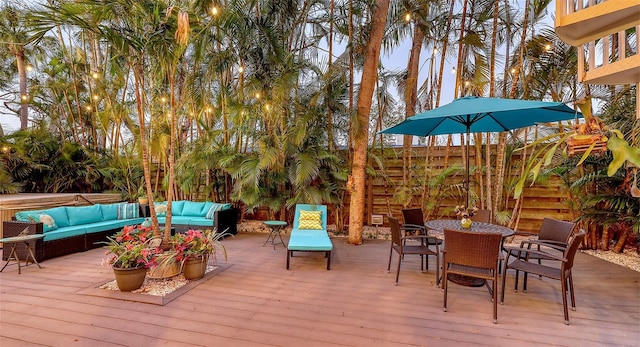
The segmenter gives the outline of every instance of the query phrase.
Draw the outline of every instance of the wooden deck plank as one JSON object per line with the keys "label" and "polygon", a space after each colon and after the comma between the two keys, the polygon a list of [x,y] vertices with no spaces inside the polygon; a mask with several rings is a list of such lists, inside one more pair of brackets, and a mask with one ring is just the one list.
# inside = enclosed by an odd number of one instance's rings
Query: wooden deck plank
{"label": "wooden deck plank", "polygon": [[267,234],[241,234],[223,241],[229,253],[229,267],[165,306],[161,306],[76,294],[81,290],[112,278],[111,269],[99,265],[105,251],[99,249],[48,260],[43,263],[43,270],[30,265],[18,276],[16,266],[8,266],[0,276],[0,342],[3,346],[38,344],[64,346],[141,345],[308,346],[461,346],[469,345],[518,346],[552,345],[567,346],[634,346],[640,338],[640,273],[579,253],[574,271],[577,311],[570,311],[571,326],[563,325],[561,296],[558,283],[530,276],[528,292],[513,293],[513,273],[508,273],[505,304],[498,307],[498,325],[491,324],[491,299],[484,288],[470,288],[450,285],[449,312],[442,312],[442,291],[435,286],[435,260],[430,256],[430,272],[420,273],[419,258],[407,256],[403,262],[399,286],[394,285],[396,260],[394,255],[391,274],[386,271],[389,252],[389,241],[367,240],[360,246],[349,246],[343,238],[335,238],[331,271],[326,271],[326,261],[320,254],[302,253],[293,257],[290,271],[285,270],[286,251],[282,248],[261,247]]}

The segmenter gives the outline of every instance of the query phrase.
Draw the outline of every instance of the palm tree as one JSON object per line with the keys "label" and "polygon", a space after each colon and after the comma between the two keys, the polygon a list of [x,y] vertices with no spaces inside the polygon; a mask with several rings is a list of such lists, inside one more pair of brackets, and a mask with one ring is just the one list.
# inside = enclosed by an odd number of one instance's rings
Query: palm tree
{"label": "palm tree", "polygon": [[362,244],[362,233],[365,197],[365,182],[368,144],[369,144],[368,132],[369,117],[377,73],[377,67],[380,53],[380,49],[386,23],[386,19],[389,6],[389,0],[377,0],[371,18],[371,23],[369,37],[365,52],[361,83],[358,97],[357,116],[353,134],[354,149],[351,173],[348,184],[351,195],[349,219],[349,244]]}
{"label": "palm tree", "polygon": [[15,5],[4,3],[0,9],[0,44],[7,46],[9,51],[15,59],[19,81],[19,93],[18,97],[20,105],[18,113],[20,121],[20,129],[26,129],[28,125],[28,115],[29,95],[27,91],[27,78],[26,47],[30,39],[25,18],[25,11]]}

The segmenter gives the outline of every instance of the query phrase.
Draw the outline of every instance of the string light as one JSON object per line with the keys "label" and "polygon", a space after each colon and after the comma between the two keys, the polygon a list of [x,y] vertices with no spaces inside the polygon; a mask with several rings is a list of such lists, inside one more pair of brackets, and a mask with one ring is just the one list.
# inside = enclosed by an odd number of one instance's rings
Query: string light
{"label": "string light", "polygon": [[161,96],[161,103],[163,103],[163,104],[167,102],[167,98],[163,96],[162,98]]}
{"label": "string light", "polygon": [[456,74],[456,68],[454,68],[456,67],[452,68],[451,72],[453,73],[451,74]]}
{"label": "string light", "polygon": [[470,82],[469,81],[465,81],[464,83],[467,88],[470,84]]}
{"label": "string light", "polygon": [[244,68],[241,64],[238,69],[239,74],[240,73],[243,73],[244,72]]}
{"label": "string light", "polygon": [[271,105],[270,104],[266,104],[265,107],[266,111],[270,111],[271,109]]}
{"label": "string light", "polygon": [[439,52],[437,48],[434,48],[433,50],[433,54],[438,54],[438,52]]}
{"label": "string light", "polygon": [[256,92],[255,94],[255,98],[258,99],[262,98],[261,97],[261,93],[260,92]]}
{"label": "string light", "polygon": [[91,76],[94,79],[98,79],[100,75],[99,74],[98,72],[93,72],[92,71]]}
{"label": "string light", "polygon": [[31,72],[33,70],[33,66],[29,64],[27,65],[26,66],[26,70],[27,72]]}
{"label": "string light", "polygon": [[99,100],[99,96],[96,94],[95,93],[92,97],[94,101],[95,99],[95,101]]}
{"label": "string light", "polygon": [[211,13],[213,16],[217,16],[219,12],[218,8],[216,7],[218,6],[213,6],[211,9]]}
{"label": "string light", "polygon": [[552,44],[547,43],[545,46],[545,50],[548,51],[550,51],[552,46],[550,45]]}
{"label": "string light", "polygon": [[517,73],[516,72],[516,69],[515,68],[511,68],[510,72],[513,74]]}
{"label": "string light", "polygon": [[28,100],[28,96],[24,94],[22,95],[21,96],[21,100],[25,101]]}
{"label": "string light", "polygon": [[404,17],[405,21],[406,22],[410,22],[412,18],[412,16],[410,12],[407,12]]}
{"label": "string light", "polygon": [[93,108],[89,105],[88,105],[84,108],[88,111],[91,111],[92,109]]}

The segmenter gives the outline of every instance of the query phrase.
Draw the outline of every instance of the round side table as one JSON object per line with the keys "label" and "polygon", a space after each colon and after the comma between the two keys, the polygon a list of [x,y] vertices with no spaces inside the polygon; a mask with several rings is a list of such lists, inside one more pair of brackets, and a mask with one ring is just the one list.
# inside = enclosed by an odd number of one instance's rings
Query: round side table
{"label": "round side table", "polygon": [[[281,229],[287,225],[287,222],[281,221],[270,220],[263,223],[268,226],[271,230],[267,239],[263,245],[263,248],[270,241],[273,246],[274,250],[277,244],[281,244],[286,247],[284,242],[281,236]],[[279,242],[276,242],[276,236],[278,236],[280,240]]]}

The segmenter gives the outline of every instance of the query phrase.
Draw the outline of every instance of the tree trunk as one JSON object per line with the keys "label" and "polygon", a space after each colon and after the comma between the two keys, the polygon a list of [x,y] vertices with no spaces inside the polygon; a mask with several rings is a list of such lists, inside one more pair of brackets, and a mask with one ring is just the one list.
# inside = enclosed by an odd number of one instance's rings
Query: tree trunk
{"label": "tree trunk", "polygon": [[357,245],[362,243],[363,212],[365,200],[365,171],[367,156],[369,119],[373,93],[375,85],[375,80],[379,59],[381,44],[386,24],[386,19],[390,0],[378,0],[371,21],[371,30],[366,48],[360,89],[358,98],[356,123],[353,128],[354,142],[354,150],[352,171],[351,176],[352,192],[350,204],[349,227],[349,243]]}
{"label": "tree trunk", "polygon": [[21,101],[20,106],[19,116],[20,122],[20,129],[23,130],[27,128],[28,124],[28,110],[29,100],[27,92],[27,81],[25,61],[24,48],[22,45],[17,45],[13,53],[16,59],[17,66],[18,70],[19,79],[20,101]]}
{"label": "tree trunk", "polygon": [[[404,95],[405,107],[405,119],[415,115],[415,108],[417,101],[417,85],[419,66],[419,62],[423,39],[425,35],[417,24],[414,28],[414,34],[407,71],[407,81]],[[403,138],[403,170],[403,186],[408,188],[412,175],[411,169],[412,153],[412,140],[413,136],[405,135]]]}

